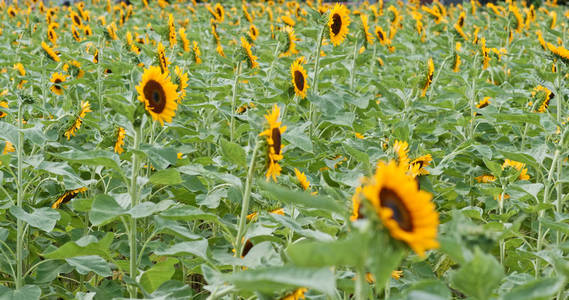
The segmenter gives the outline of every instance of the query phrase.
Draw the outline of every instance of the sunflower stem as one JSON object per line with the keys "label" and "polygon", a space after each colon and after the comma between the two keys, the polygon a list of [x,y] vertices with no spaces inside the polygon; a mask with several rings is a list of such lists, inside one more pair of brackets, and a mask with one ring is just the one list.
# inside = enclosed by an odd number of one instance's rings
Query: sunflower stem
{"label": "sunflower stem", "polygon": [[[18,159],[17,164],[17,207],[22,209],[23,203],[23,187],[22,183],[23,169],[23,144],[24,140],[23,125],[23,100],[19,96],[18,107],[18,128],[19,130],[17,144],[17,155]],[[23,285],[23,259],[24,225],[21,219],[17,218],[17,226],[16,265],[17,263],[16,272],[16,289],[19,290]]]}
{"label": "sunflower stem", "polygon": [[[130,229],[129,233],[130,253],[130,275],[132,279],[135,279],[137,274],[137,251],[136,236],[137,234],[136,219],[130,217],[130,223],[129,225]],[[135,151],[132,155],[132,169],[130,185],[131,208],[135,207],[138,203],[138,192],[137,179],[139,164],[139,159]],[[133,149],[138,150],[140,142],[141,131],[142,125],[134,127],[134,140]],[[129,286],[129,293],[131,298],[135,298],[137,294],[137,288],[134,286]]]}
{"label": "sunflower stem", "polygon": [[358,53],[358,41],[356,36],[356,39],[354,43],[353,56],[351,69],[350,80],[350,88],[352,91],[353,93],[355,76],[356,66],[356,61]]}
{"label": "sunflower stem", "polygon": [[[315,60],[316,58],[315,65],[314,74],[312,84],[313,92],[316,96],[318,93],[318,79],[320,63],[320,56],[324,33],[327,26],[322,26],[318,39],[317,46],[315,54]],[[314,121],[314,111],[315,107],[314,106],[313,101],[310,102],[309,119],[311,124],[309,128],[310,129],[309,136],[312,137],[315,128]]]}
{"label": "sunflower stem", "polygon": [[[554,173],[560,153],[559,149],[556,149],[554,155],[548,175],[547,179],[545,180],[544,185],[543,203],[546,204],[549,202],[549,196],[551,184],[553,177],[553,173]],[[541,220],[544,218],[545,210],[540,210],[538,216],[538,223],[539,221],[538,230],[538,235],[537,239],[536,252],[541,251],[545,234],[543,231],[542,224]],[[539,275],[538,273],[540,268],[540,259],[536,258],[535,264],[536,268],[536,279]]]}
{"label": "sunflower stem", "polygon": [[367,291],[366,284],[366,275],[365,270],[363,265],[357,268],[357,271],[355,283],[355,299],[358,300],[362,300],[367,299],[366,295]]}
{"label": "sunflower stem", "polygon": [[239,81],[239,77],[241,72],[242,63],[240,60],[239,62],[236,69],[236,73],[233,86],[232,97],[232,104],[230,113],[231,117],[230,126],[230,141],[233,142],[235,137],[234,138],[235,132],[235,117],[237,90],[238,85]]}
{"label": "sunflower stem", "polygon": [[235,243],[236,254],[240,257],[242,250],[242,239],[245,233],[245,229],[246,219],[250,202],[251,188],[255,169],[256,157],[262,143],[258,138],[255,144],[250,163],[244,192],[242,205],[239,222],[238,231],[236,238]]}

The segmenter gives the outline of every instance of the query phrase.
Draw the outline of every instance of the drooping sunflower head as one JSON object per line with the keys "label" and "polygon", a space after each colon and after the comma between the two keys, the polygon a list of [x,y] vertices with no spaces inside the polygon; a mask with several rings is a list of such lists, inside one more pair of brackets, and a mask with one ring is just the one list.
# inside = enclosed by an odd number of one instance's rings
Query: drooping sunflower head
{"label": "drooping sunflower head", "polygon": [[485,97],[479,101],[480,102],[476,104],[476,108],[481,109],[488,106],[491,103],[490,100],[491,97]]}
{"label": "drooping sunflower head", "polygon": [[168,67],[170,63],[169,59],[167,58],[165,53],[165,49],[164,45],[160,42],[157,47],[157,56],[159,61],[160,67],[162,73],[167,74],[169,73]]}
{"label": "drooping sunflower head", "polygon": [[287,57],[291,55],[296,54],[299,52],[296,48],[296,41],[298,41],[299,40],[297,36],[296,36],[293,28],[289,26],[288,26],[284,28],[284,30],[286,34],[286,43],[284,46],[284,52],[279,55]]}
{"label": "drooping sunflower head", "polygon": [[146,109],[152,117],[152,119],[160,122],[163,127],[164,122],[171,122],[177,108],[177,104],[176,99],[178,98],[177,89],[177,85],[171,82],[167,74],[162,73],[160,67],[152,66],[147,69],[145,69],[140,83],[136,88],[138,95],[138,100],[144,103]]}
{"label": "drooping sunflower head", "polygon": [[429,166],[432,160],[432,158],[431,154],[427,154],[414,159],[410,164],[410,175],[413,177],[424,175],[428,175],[429,171],[424,168],[428,166]]}
{"label": "drooping sunflower head", "polygon": [[541,85],[539,85],[533,89],[532,94],[533,101],[536,105],[539,104],[539,106],[536,111],[542,113],[546,112],[549,105],[550,100],[554,98],[555,94],[549,89],[548,88]]}
{"label": "drooping sunflower head", "polygon": [[267,180],[272,177],[275,182],[277,181],[276,177],[280,174],[281,168],[278,162],[283,159],[282,151],[283,147],[282,140],[282,134],[286,131],[287,127],[285,126],[281,126],[282,122],[279,121],[280,109],[275,103],[272,110],[272,111],[264,116],[270,128],[260,133],[260,136],[265,136],[267,141],[268,149],[267,153],[268,165],[266,175]]}
{"label": "drooping sunflower head", "polygon": [[362,27],[362,32],[365,37],[365,42],[370,45],[373,45],[374,41],[373,35],[372,34],[369,29],[368,18],[369,17],[365,14],[361,14],[360,16]]}
{"label": "drooping sunflower head", "polygon": [[241,37],[241,48],[244,52],[248,65],[251,68],[255,68],[258,66],[258,62],[256,61],[258,57],[252,54],[252,45],[243,37]]}
{"label": "drooping sunflower head", "polygon": [[66,79],[66,75],[65,75],[61,73],[53,73],[51,76],[50,80],[53,84],[50,89],[51,91],[57,95],[63,95],[63,92],[64,88],[63,83]]}
{"label": "drooping sunflower head", "polygon": [[183,70],[178,66],[176,66],[175,69],[176,79],[176,83],[178,86],[178,91],[177,89],[178,94],[178,98],[177,99],[178,103],[179,103],[183,100],[186,95],[186,88],[188,87],[188,83],[189,79],[188,74],[183,72]]}
{"label": "drooping sunflower head", "polygon": [[335,47],[342,43],[346,36],[349,30],[348,25],[349,27],[350,22],[349,11],[346,6],[337,3],[331,11],[330,11],[328,23],[329,30],[330,40]]}
{"label": "drooping sunflower head", "polygon": [[309,87],[307,81],[307,73],[302,64],[306,61],[304,57],[300,57],[295,60],[291,66],[291,75],[292,79],[291,79],[296,95],[304,99],[306,96],[306,92]]}
{"label": "drooping sunflower head", "polygon": [[259,34],[257,27],[253,24],[251,24],[249,28],[248,35],[252,41],[255,41],[257,38]]}
{"label": "drooping sunflower head", "polygon": [[309,182],[304,172],[300,172],[296,167],[294,170],[297,179],[304,190],[308,190],[310,186],[310,180]]}
{"label": "drooping sunflower head", "polygon": [[60,60],[60,58],[57,53],[57,52],[52,49],[47,43],[43,42],[41,44],[42,48],[47,55],[53,60],[57,62],[61,61]]}
{"label": "drooping sunflower head", "polygon": [[420,256],[424,258],[426,250],[438,248],[439,244],[436,239],[439,220],[435,207],[431,200],[432,194],[419,190],[415,180],[407,174],[407,170],[392,160],[390,163],[379,162],[375,174],[362,189],[362,193],[372,206],[392,238],[405,242],[408,246]]}
{"label": "drooping sunflower head", "polygon": [[120,127],[117,129],[116,138],[117,136],[116,141],[114,147],[114,152],[120,155],[121,154],[124,152],[123,145],[124,147],[125,142],[124,140],[126,136],[126,132],[124,128],[122,127]]}

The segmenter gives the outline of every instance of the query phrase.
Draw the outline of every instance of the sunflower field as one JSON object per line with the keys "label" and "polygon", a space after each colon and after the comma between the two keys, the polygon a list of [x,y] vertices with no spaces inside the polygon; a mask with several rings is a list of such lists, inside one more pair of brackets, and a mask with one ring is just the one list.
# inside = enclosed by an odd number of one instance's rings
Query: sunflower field
{"label": "sunflower field", "polygon": [[569,299],[569,102],[569,8],[550,0],[544,2],[512,1],[484,4],[474,0],[454,4],[393,1],[389,2],[327,3],[320,1],[185,1],[150,0],[132,1],[94,0],[64,4],[34,0],[0,0],[0,290],[0,300],[73,299],[464,299],[486,300]]}

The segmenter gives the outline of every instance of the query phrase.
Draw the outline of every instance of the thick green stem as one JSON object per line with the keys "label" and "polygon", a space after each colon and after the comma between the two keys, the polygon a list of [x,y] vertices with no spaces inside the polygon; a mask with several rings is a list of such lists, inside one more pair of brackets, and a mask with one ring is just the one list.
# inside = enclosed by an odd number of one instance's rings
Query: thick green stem
{"label": "thick green stem", "polygon": [[255,168],[256,159],[258,151],[261,145],[262,144],[260,140],[257,140],[252,155],[247,176],[244,194],[243,195],[243,200],[241,212],[239,222],[238,232],[236,237],[235,246],[236,252],[239,257],[242,252],[242,246],[243,244],[242,239],[245,233],[245,229],[246,219],[248,211],[250,201],[251,189]]}
{"label": "thick green stem", "polygon": [[[17,207],[22,209],[23,203],[23,187],[22,183],[23,167],[23,145],[24,141],[23,124],[23,115],[22,111],[23,107],[23,100],[19,98],[18,109],[18,129],[19,129],[17,145],[17,159],[18,157],[17,166]],[[20,289],[23,285],[23,257],[24,235],[24,225],[21,219],[17,218],[17,234],[16,257],[16,289]]]}
{"label": "thick green stem", "polygon": [[[326,26],[322,26],[318,39],[317,46],[315,54],[315,66],[313,78],[312,83],[313,94],[318,95],[318,82],[319,70],[320,64],[321,50],[323,39],[324,32],[327,27]],[[312,100],[310,104],[309,119],[311,123],[309,128],[310,130],[309,135],[312,137],[315,128],[314,115],[314,110],[315,108]]]}
{"label": "thick green stem", "polygon": [[239,77],[241,72],[242,63],[241,60],[238,64],[235,72],[236,72],[235,78],[233,86],[232,97],[232,103],[230,115],[231,115],[230,128],[230,141],[232,142],[234,141],[235,129],[235,118],[236,104],[237,90],[239,81]]}
{"label": "thick green stem", "polygon": [[[137,245],[136,240],[137,234],[136,219],[131,217],[129,226],[130,228],[129,232],[130,254],[130,274],[131,278],[135,279],[137,274]],[[131,208],[135,207],[139,203],[138,194],[137,178],[138,172],[139,164],[139,158],[137,154],[133,152],[132,157],[132,171],[131,175],[130,188],[129,190],[131,198]],[[133,146],[135,150],[138,150],[140,142],[141,131],[141,127],[134,126],[134,144]],[[137,289],[134,285],[129,288],[129,293],[131,298],[135,298],[137,293]]]}
{"label": "thick green stem", "polygon": [[[504,203],[505,189],[506,189],[505,185],[502,185],[502,191],[500,195],[499,202],[499,215],[502,216],[503,212]],[[505,257],[505,241],[502,237],[499,242],[500,254],[500,263],[503,264]],[[503,219],[501,222],[503,223]]]}
{"label": "thick green stem", "polygon": [[355,299],[358,300],[362,300],[367,299],[366,294],[367,294],[367,290],[366,275],[365,270],[363,266],[359,267],[358,266],[357,273],[355,283]]}
{"label": "thick green stem", "polygon": [[357,38],[354,42],[353,55],[351,70],[350,79],[350,88],[353,92],[354,88],[354,84],[356,68],[356,61],[358,53],[358,43]]}

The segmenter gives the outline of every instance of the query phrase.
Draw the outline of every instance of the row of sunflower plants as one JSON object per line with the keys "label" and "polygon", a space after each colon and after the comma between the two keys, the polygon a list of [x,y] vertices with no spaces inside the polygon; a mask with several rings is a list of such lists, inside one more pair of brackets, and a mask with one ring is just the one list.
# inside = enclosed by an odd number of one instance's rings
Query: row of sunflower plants
{"label": "row of sunflower plants", "polygon": [[63,5],[32,0],[0,2],[0,150],[0,299],[511,299],[569,299],[567,184],[567,67],[569,52],[565,46],[569,11],[555,1],[482,3],[475,0],[454,5],[408,1],[345,4],[316,1],[182,1],[148,0],[119,2],[96,0]]}

